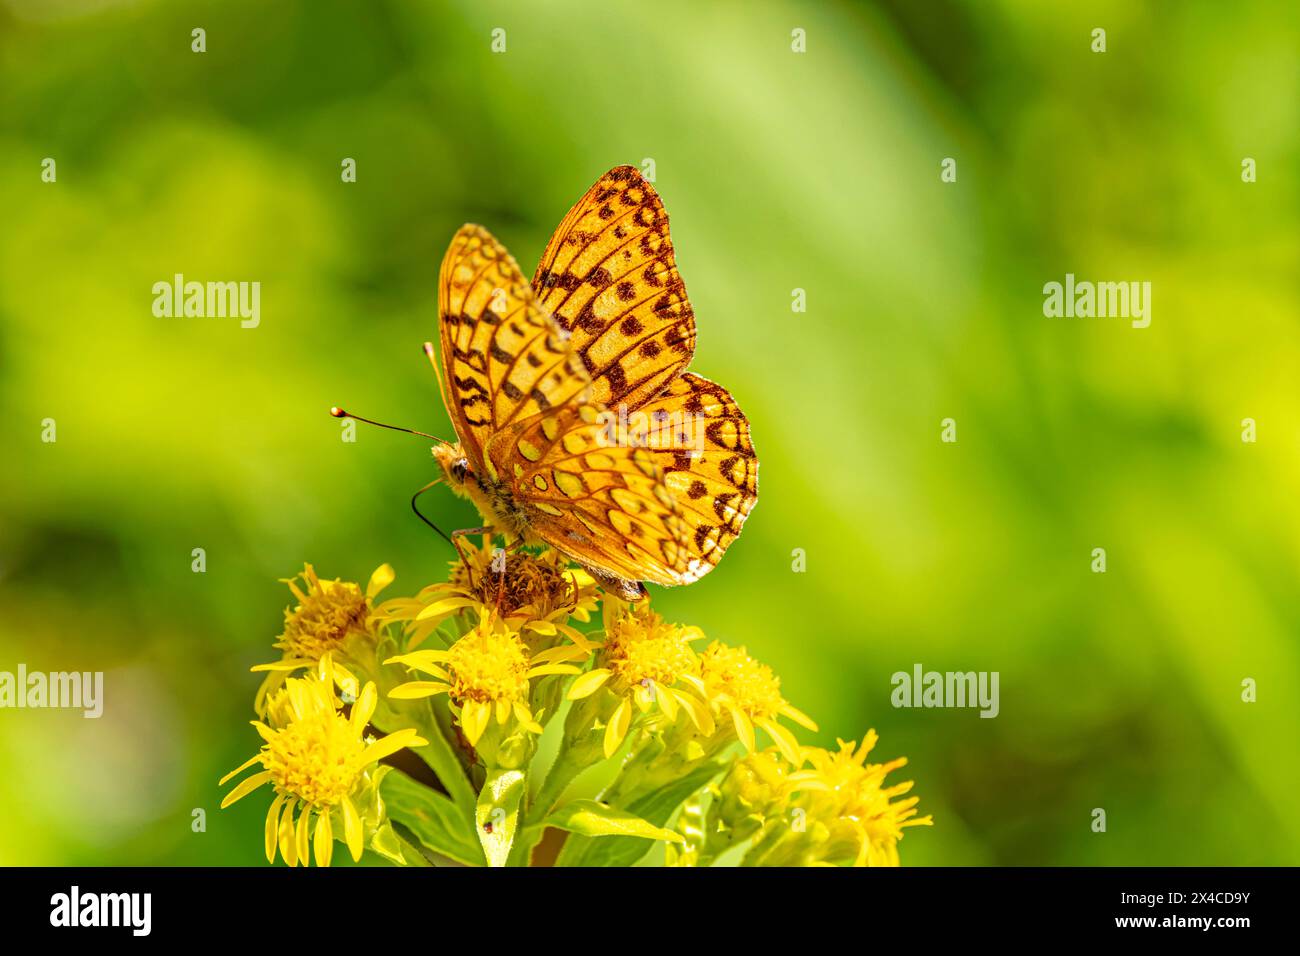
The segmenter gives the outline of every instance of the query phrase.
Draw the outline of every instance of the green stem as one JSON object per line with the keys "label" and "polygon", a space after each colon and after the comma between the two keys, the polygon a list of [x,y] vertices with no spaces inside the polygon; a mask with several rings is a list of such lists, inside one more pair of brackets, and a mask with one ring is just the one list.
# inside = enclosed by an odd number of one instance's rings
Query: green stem
{"label": "green stem", "polygon": [[477,795],[465,774],[459,758],[446,737],[430,703],[424,700],[419,700],[401,705],[387,701],[382,702],[378,711],[393,714],[394,721],[384,721],[395,728],[401,726],[414,728],[429,742],[424,746],[412,748],[432,769],[452,799],[467,817],[472,817]]}
{"label": "green stem", "polygon": [[554,808],[565,790],[573,780],[592,764],[576,758],[573,749],[566,747],[558,754],[537,794],[530,804],[529,823],[540,823]]}
{"label": "green stem", "polygon": [[769,828],[767,832],[760,835],[758,839],[745,854],[740,863],[741,867],[756,867],[764,865],[764,861],[770,857],[783,841],[787,834],[780,825]]}
{"label": "green stem", "polygon": [[583,772],[603,759],[603,739],[593,731],[593,725],[600,706],[595,698],[590,697],[576,702],[569,713],[558,753],[537,793],[526,800],[526,812],[512,852],[512,865],[527,865],[533,851],[545,832],[544,821],[559,802],[568,786]]}

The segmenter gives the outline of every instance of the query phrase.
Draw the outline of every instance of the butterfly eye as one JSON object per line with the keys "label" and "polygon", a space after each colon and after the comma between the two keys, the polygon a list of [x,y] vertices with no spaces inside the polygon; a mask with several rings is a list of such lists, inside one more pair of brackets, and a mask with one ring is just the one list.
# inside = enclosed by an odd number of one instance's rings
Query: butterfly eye
{"label": "butterfly eye", "polygon": [[459,482],[464,482],[469,472],[467,460],[462,458],[452,463],[451,469],[453,478]]}

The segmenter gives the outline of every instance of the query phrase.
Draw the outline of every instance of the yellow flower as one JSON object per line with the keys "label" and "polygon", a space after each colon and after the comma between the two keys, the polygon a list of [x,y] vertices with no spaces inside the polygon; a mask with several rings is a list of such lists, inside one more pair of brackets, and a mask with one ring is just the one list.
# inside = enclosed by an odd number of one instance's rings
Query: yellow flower
{"label": "yellow flower", "polygon": [[339,579],[321,580],[311,564],[305,564],[303,572],[294,578],[284,579],[298,603],[284,612],[284,629],[274,645],[283,653],[280,661],[253,666],[252,670],[270,672],[257,695],[255,710],[260,714],[264,712],[267,699],[283,684],[285,675],[302,668],[313,667],[326,653],[335,657],[335,670],[345,677],[347,690],[355,696],[359,685],[338,659],[346,656],[349,643],[354,637],[373,639],[375,635],[371,601],[394,579],[393,569],[385,563],[372,573],[364,593],[358,584]]}
{"label": "yellow flower", "polygon": [[365,833],[357,805],[359,799],[373,800],[374,770],[379,761],[403,748],[427,744],[413,729],[401,730],[374,741],[363,737],[378,700],[374,684],[367,683],[346,717],[335,694],[336,679],[329,653],[322,657],[316,670],[304,678],[287,678],[285,685],[268,703],[267,722],[251,722],[265,742],[258,754],[219,781],[221,785],[258,763],[264,769],[242,780],[222,801],[223,809],[266,783],[272,783],[276,795],[266,816],[265,847],[268,862],[274,862],[277,848],[288,865],[309,865],[312,817],[315,813],[314,854],[318,867],[330,865],[335,827],[340,827],[354,861],[361,857]]}
{"label": "yellow flower", "polygon": [[870,730],[860,746],[840,740],[838,751],[807,747],[802,750],[799,761],[790,764],[776,747],[736,760],[715,787],[694,862],[705,865],[734,847],[751,842],[741,865],[774,866],[899,866],[898,844],[906,827],[932,824],[931,817],[917,818],[916,796],[896,800],[912,788],[911,781],[885,787],[884,777],[907,762],[903,757],[880,765],[865,762],[877,739],[877,734]]}
{"label": "yellow flower", "polygon": [[484,614],[478,626],[461,637],[446,650],[419,650],[390,658],[385,663],[398,663],[436,678],[432,681],[413,681],[396,686],[388,695],[393,699],[413,699],[447,693],[460,710],[460,724],[471,746],[475,746],[493,718],[504,727],[513,716],[527,730],[540,735],[542,729],[535,719],[530,706],[530,681],[548,674],[579,674],[579,668],[565,662],[588,657],[588,651],[572,645],[563,645],[531,653],[517,633],[499,619]]}
{"label": "yellow flower", "polygon": [[806,747],[803,753],[811,767],[789,775],[795,790],[805,791],[801,801],[806,807],[810,819],[820,820],[830,828],[831,838],[827,847],[834,847],[837,839],[846,839],[857,847],[852,866],[899,866],[897,845],[906,827],[934,824],[931,816],[917,817],[918,796],[896,799],[911,790],[914,782],[908,781],[885,787],[884,778],[892,771],[907,764],[906,757],[879,764],[866,763],[866,758],[879,739],[872,729],[859,745],[841,740],[837,751]]}
{"label": "yellow flower", "polygon": [[495,615],[531,643],[561,634],[580,647],[591,648],[585,636],[567,623],[571,619],[586,624],[598,606],[599,596],[595,581],[585,570],[568,567],[563,555],[549,549],[538,555],[493,547],[491,537],[486,535],[481,547],[467,549],[465,562],[453,560],[448,582],[427,586],[415,598],[386,601],[378,610],[382,620],[402,623],[407,628],[409,649],[419,645],[448,618],[476,611],[474,616]]}
{"label": "yellow flower", "polygon": [[790,765],[778,750],[769,748],[735,760],[717,793],[719,800],[734,801],[740,813],[732,812],[729,816],[747,816],[762,819],[783,807],[795,789],[795,782],[791,781]]}
{"label": "yellow flower", "polygon": [[[616,752],[630,729],[634,707],[644,714],[656,706],[669,721],[675,721],[681,708],[701,732],[711,734],[714,728],[712,719],[702,702],[678,685],[685,685],[702,690],[699,675],[700,660],[691,643],[704,637],[698,628],[665,623],[659,615],[643,605],[608,615],[604,644],[596,655],[596,667],[574,680],[567,695],[570,700],[581,700],[605,686],[621,699],[605,726],[604,752],[607,759]],[[607,597],[607,612],[614,602]]]}
{"label": "yellow flower", "polygon": [[791,776],[791,764],[773,747],[734,759],[722,779],[709,788],[713,798],[706,815],[686,858],[690,865],[709,865],[722,853],[749,840],[769,828],[787,825],[781,821],[795,789]]}
{"label": "yellow flower", "polygon": [[784,700],[780,692],[780,681],[770,668],[749,656],[744,647],[734,648],[715,641],[701,655],[699,676],[704,696],[715,708],[729,712],[738,737],[750,754],[756,751],[755,726],[766,731],[786,758],[793,764],[801,763],[799,745],[793,734],[777,722],[778,717],[785,716],[814,732],[818,726],[807,716]]}

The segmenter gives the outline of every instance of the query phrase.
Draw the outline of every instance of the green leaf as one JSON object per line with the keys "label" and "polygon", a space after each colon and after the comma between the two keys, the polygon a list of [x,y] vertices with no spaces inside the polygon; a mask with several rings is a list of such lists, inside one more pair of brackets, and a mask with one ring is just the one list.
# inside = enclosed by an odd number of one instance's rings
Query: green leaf
{"label": "green leaf", "polygon": [[430,699],[406,701],[381,699],[376,712],[375,724],[386,729],[414,728],[428,741],[425,745],[411,748],[433,771],[450,796],[462,809],[467,817],[474,804],[476,796],[457,755],[443,731],[438,716],[438,707],[446,705]]}
{"label": "green leaf", "polygon": [[[649,846],[642,837],[617,836],[606,839],[595,839],[574,833],[567,840],[556,861],[557,866],[605,867],[634,865],[648,851]],[[711,780],[723,769],[720,763],[710,762],[692,770],[671,783],[632,802],[626,811],[654,827],[664,827],[684,800]]]}
{"label": "green leaf", "polygon": [[446,796],[417,782],[400,771],[394,770],[385,777],[382,784],[382,793],[389,816],[403,824],[429,849],[453,860],[470,865],[483,865],[483,855],[474,834],[472,821]]}
{"label": "green leaf", "polygon": [[593,800],[574,800],[563,805],[545,819],[544,825],[554,827],[588,837],[620,836],[677,842],[683,842],[681,834],[655,825],[644,819],[629,812]]}
{"label": "green leaf", "polygon": [[401,842],[389,823],[385,823],[377,829],[372,838],[369,847],[371,851],[383,857],[398,866],[404,866],[408,864],[402,852]]}
{"label": "green leaf", "polygon": [[475,822],[479,841],[489,866],[502,867],[506,864],[519,822],[519,808],[526,789],[526,777],[523,771],[497,769],[490,772],[477,801]]}

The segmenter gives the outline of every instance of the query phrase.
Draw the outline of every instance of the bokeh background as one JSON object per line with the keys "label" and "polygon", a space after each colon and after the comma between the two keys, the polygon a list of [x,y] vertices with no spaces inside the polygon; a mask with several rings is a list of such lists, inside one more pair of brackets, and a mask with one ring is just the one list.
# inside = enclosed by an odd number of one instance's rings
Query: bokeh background
{"label": "bokeh background", "polygon": [[[487,224],[531,272],[553,226],[604,169],[652,158],[700,328],[694,368],[730,387],[751,419],[762,462],[760,504],[720,568],[698,585],[654,594],[657,607],[773,664],[791,701],[818,717],[822,745],[878,728],[881,758],[904,754],[934,829],[910,831],[900,849],[907,864],[1300,864],[1300,399],[1300,12],[1287,3],[783,2],[168,2],[0,0],[0,669],[106,670],[107,710],[98,722],[58,711],[0,711],[0,864],[256,864],[264,802],[218,811],[217,778],[256,749],[249,704],[289,595],[277,581],[310,560],[325,574],[360,579],[388,560],[407,594],[444,573],[449,549],[409,513],[407,496],[434,474],[421,441],[364,427],[346,444],[328,406],[438,432],[449,427],[419,343],[435,336],[437,264],[463,221]],[[261,281],[261,324],[153,317],[151,284],[180,272],[193,279]],[[1043,318],[1041,286],[1064,276],[1153,282],[1153,322]],[[890,675],[919,663],[928,669],[999,671],[1002,712],[892,709]],[[475,524],[469,504],[435,496],[428,505],[450,527]],[[940,182],[942,158],[958,160],[958,182]],[[1107,53],[1090,51],[1092,28],[1107,29]],[[207,30],[207,53],[191,53],[192,28]],[[57,184],[40,181],[43,158],[57,160]],[[342,158],[356,158],[357,182],[341,183]],[[1242,183],[1242,158],[1257,160],[1258,182]],[[1107,573],[1091,572],[1094,547],[1107,548]],[[57,443],[40,441],[42,419],[57,420]],[[806,289],[807,313],[791,313],[792,289]],[[959,441],[940,442],[940,421],[952,417]],[[193,548],[206,549],[207,573],[191,572]],[[807,53],[791,52],[792,29],[806,30]],[[1242,679],[1258,681],[1258,701],[1242,702]],[[1240,440],[1245,417],[1257,420],[1258,442]],[[193,809],[207,810],[207,832],[191,832]],[[506,29],[506,53],[490,51],[495,27]],[[792,572],[792,549],[806,550],[807,572]],[[1107,810],[1107,833],[1090,829],[1096,807]]]}

